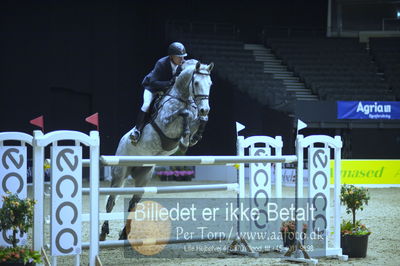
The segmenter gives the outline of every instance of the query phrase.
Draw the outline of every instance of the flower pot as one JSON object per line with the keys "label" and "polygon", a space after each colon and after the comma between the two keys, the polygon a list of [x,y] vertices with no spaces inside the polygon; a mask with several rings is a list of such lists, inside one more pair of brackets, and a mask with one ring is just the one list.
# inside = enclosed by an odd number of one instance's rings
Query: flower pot
{"label": "flower pot", "polygon": [[349,258],[365,258],[367,253],[368,240],[369,234],[365,234],[367,235],[341,235],[341,245],[343,253],[344,254],[349,256]]}

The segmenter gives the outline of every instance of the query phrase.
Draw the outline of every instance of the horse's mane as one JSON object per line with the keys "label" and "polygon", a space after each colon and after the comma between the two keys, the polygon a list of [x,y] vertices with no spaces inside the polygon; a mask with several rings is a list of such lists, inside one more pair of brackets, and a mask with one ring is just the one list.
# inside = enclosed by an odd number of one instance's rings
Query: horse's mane
{"label": "horse's mane", "polygon": [[185,69],[189,67],[193,67],[197,64],[198,60],[194,59],[190,59],[186,61],[185,61],[183,65],[182,66],[183,69]]}
{"label": "horse's mane", "polygon": [[[196,67],[196,64],[201,62],[195,59],[191,59],[186,61],[185,61],[183,65],[182,66],[182,71],[178,77],[177,78],[175,84],[177,87],[182,89],[188,85],[192,77]],[[209,71],[208,68],[209,66],[206,64],[200,64],[200,69]]]}
{"label": "horse's mane", "polygon": [[186,86],[189,83],[198,60],[192,59],[185,61],[183,65],[182,66],[182,71],[176,80],[175,86],[182,88]]}

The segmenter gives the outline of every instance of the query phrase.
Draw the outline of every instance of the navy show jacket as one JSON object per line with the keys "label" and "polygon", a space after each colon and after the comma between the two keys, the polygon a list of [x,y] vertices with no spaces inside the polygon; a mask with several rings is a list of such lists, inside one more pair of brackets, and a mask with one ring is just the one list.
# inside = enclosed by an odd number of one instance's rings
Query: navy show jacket
{"label": "navy show jacket", "polygon": [[173,77],[171,63],[169,56],[165,56],[158,60],[153,69],[144,79],[142,83],[142,86],[146,89],[154,93],[154,92],[163,91],[167,90],[170,86],[172,77]]}

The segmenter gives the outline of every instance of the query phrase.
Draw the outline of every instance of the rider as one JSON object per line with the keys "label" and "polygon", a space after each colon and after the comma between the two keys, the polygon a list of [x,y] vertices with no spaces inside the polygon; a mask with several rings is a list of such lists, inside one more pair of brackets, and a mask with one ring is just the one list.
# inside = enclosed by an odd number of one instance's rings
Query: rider
{"label": "rider", "polygon": [[143,104],[137,118],[135,127],[134,127],[130,136],[132,143],[136,144],[140,138],[142,130],[149,114],[150,105],[156,94],[162,94],[172,87],[176,78],[182,70],[181,66],[184,62],[184,59],[187,55],[186,50],[183,44],[179,42],[172,42],[168,48],[168,55],[158,60],[153,69],[143,80],[142,85],[144,87]]}

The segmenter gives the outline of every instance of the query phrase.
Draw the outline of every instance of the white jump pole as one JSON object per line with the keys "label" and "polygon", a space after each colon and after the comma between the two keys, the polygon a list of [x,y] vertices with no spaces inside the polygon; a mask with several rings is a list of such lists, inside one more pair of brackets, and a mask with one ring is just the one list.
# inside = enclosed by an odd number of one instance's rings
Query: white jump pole
{"label": "white jump pole", "polygon": [[[334,248],[339,249],[341,253],[342,252],[341,248],[340,237],[340,231],[341,209],[340,204],[341,182],[341,152],[342,142],[340,137],[339,136],[335,136],[335,140],[337,144],[337,146],[335,146],[334,155],[335,160],[334,161],[334,209],[335,207],[334,216]],[[347,260],[347,257],[342,259]]]}
{"label": "white jump pole", "polygon": [[90,132],[90,137],[95,141],[90,146],[90,188],[92,192],[90,195],[90,242],[91,246],[89,254],[89,264],[92,266],[96,266],[96,257],[99,253],[99,193],[97,192],[99,189],[99,180],[100,178],[99,171],[100,142],[98,130]]}
{"label": "white jump pole", "polygon": [[184,164],[187,165],[221,165],[243,163],[289,163],[297,161],[297,156],[293,155],[287,155],[283,156],[101,156],[100,159],[103,165],[113,166],[111,165],[126,166],[153,166],[158,165],[179,166]]}
{"label": "white jump pole", "polygon": [[[136,239],[134,240],[108,240],[99,242],[99,246],[103,248],[110,248],[128,246],[141,246],[152,245],[175,244],[184,243],[203,242],[207,242],[227,240],[235,240],[236,236],[232,237],[220,236],[216,236],[208,238],[195,237],[188,239],[154,239],[153,241]],[[82,242],[82,249],[87,249],[91,247],[89,242]]]}
{"label": "white jump pole", "polygon": [[[199,185],[172,186],[154,187],[131,187],[111,188],[113,187],[105,188],[98,188],[97,190],[99,194],[116,195],[130,195],[134,193],[152,193],[156,194],[177,193],[193,192],[208,191],[234,191],[239,192],[239,188],[238,184],[234,183],[230,183],[226,184]],[[84,188],[81,193],[87,194],[91,194],[92,188]]]}
{"label": "white jump pole", "polygon": [[36,144],[36,138],[42,137],[43,135],[42,131],[36,130],[33,133],[34,140],[33,141],[33,161],[32,170],[34,193],[34,198],[36,202],[34,206],[34,217],[33,240],[33,246],[34,250],[40,252],[44,244],[44,147]]}

